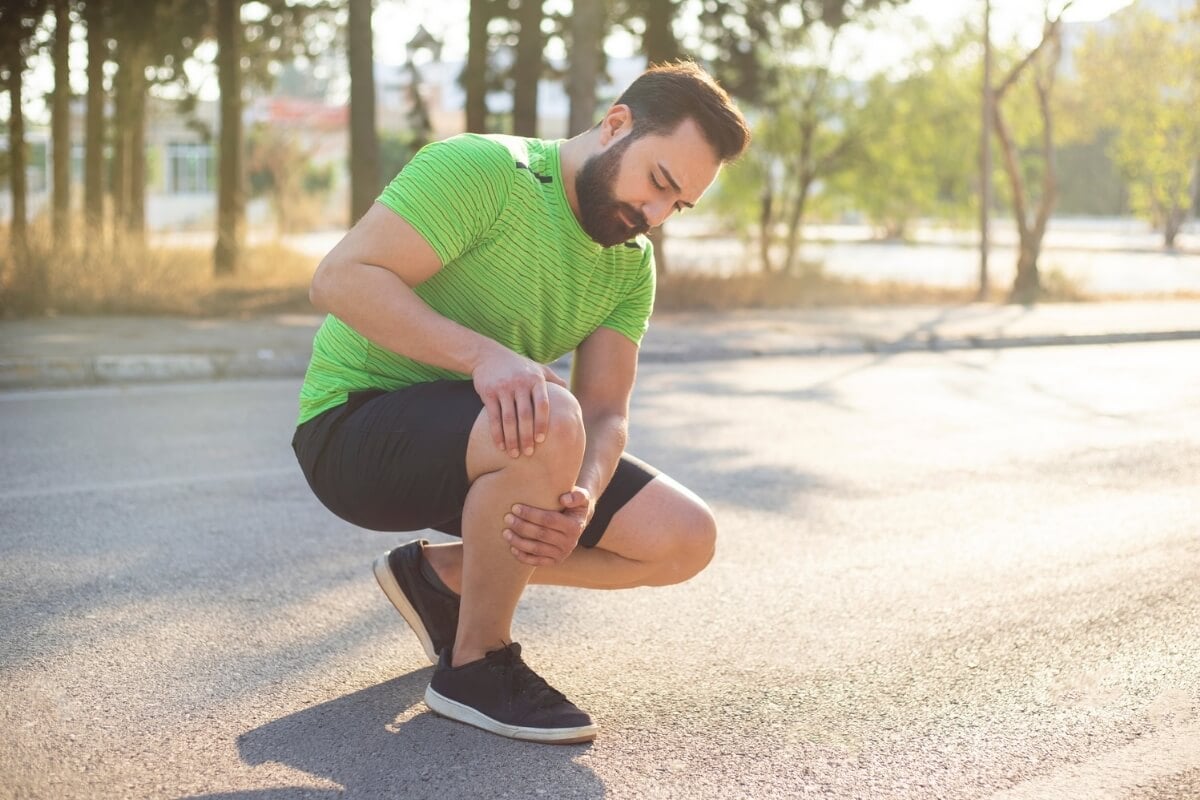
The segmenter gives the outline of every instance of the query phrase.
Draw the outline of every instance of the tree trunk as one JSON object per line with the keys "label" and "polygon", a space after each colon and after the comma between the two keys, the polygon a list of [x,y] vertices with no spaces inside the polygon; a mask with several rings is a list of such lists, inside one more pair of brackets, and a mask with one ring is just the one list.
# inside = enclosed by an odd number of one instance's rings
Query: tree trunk
{"label": "tree trunk", "polygon": [[799,247],[807,200],[810,193],[813,180],[809,178],[802,178],[788,223],[787,234],[784,257],[783,274],[794,275],[796,257]]}
{"label": "tree trunk", "polygon": [[12,203],[12,216],[10,226],[10,243],[18,281],[24,280],[28,261],[26,155],[23,109],[23,93],[22,58],[19,51],[10,54],[8,89],[11,106],[9,121],[9,153],[10,187]]}
{"label": "tree trunk", "polygon": [[[993,93],[992,115],[996,136],[1001,148],[1004,166],[1011,186],[1014,215],[1018,228],[1020,247],[1016,276],[1009,298],[1010,302],[1029,304],[1036,302],[1042,293],[1037,262],[1049,219],[1056,201],[1058,189],[1054,155],[1051,97],[1061,53],[1061,17],[1074,0],[1069,0],[1053,21],[1047,17],[1041,41],[1010,72]],[[1035,65],[1039,111],[1042,123],[1043,182],[1034,223],[1030,223],[1028,211],[1032,201],[1027,195],[1016,145],[1003,117],[1001,103],[1006,93],[1030,65]]]}
{"label": "tree trunk", "polygon": [[216,0],[216,26],[218,46],[217,63],[220,98],[220,126],[218,179],[217,240],[214,252],[214,274],[219,275],[232,275],[239,271],[241,257],[245,207],[245,197],[242,182],[242,109],[240,52],[243,32],[240,18],[241,0]]}
{"label": "tree trunk", "polygon": [[145,145],[147,81],[145,75],[146,59],[146,43],[140,41],[135,45],[132,55],[129,79],[128,118],[128,148],[126,152],[126,162],[128,175],[125,229],[137,245],[143,244],[145,233],[146,156]]}
{"label": "tree trunk", "polygon": [[764,187],[760,197],[760,226],[759,253],[761,269],[764,274],[770,274],[774,272],[774,268],[771,258],[770,251],[773,240],[774,218],[774,193],[772,188],[769,184]]}
{"label": "tree trunk", "polygon": [[1013,288],[1010,294],[1010,302],[1028,305],[1035,303],[1039,299],[1041,292],[1040,275],[1038,264],[1041,246],[1041,238],[1035,236],[1032,231],[1021,236],[1020,241],[1016,276]]}
{"label": "tree trunk", "polygon": [[351,197],[350,220],[351,226],[366,213],[376,198],[379,188],[379,140],[376,125],[376,100],[373,59],[372,0],[349,0],[349,66],[351,81],[350,116],[350,137]]}
{"label": "tree trunk", "polygon": [[543,16],[542,0],[519,0],[518,19],[520,27],[513,73],[513,133],[518,136],[533,137],[538,136],[538,88],[542,70],[543,48],[543,37],[541,27]]}
{"label": "tree trunk", "polygon": [[107,47],[103,29],[104,0],[88,0],[85,8],[88,42],[86,135],[84,175],[84,212],[88,225],[95,230],[101,227],[104,217],[104,186],[103,175],[104,153],[104,125],[106,96],[104,88],[104,64],[107,59]]}
{"label": "tree trunk", "polygon": [[1174,250],[1176,246],[1176,240],[1178,235],[1182,228],[1187,216],[1186,210],[1177,207],[1169,210],[1165,217],[1164,232],[1164,245],[1166,249]]}
{"label": "tree trunk", "polygon": [[485,133],[487,129],[486,77],[487,61],[489,10],[489,0],[469,0],[469,33],[468,52],[463,83],[466,95],[466,131],[476,133]]}
{"label": "tree trunk", "polygon": [[645,31],[643,41],[643,49],[650,65],[677,60],[681,54],[679,44],[673,29],[673,23],[678,11],[675,3],[670,0],[645,0],[644,13]]}
{"label": "tree trunk", "polygon": [[603,55],[602,45],[604,22],[604,0],[576,0],[570,23],[571,37],[570,67],[567,78],[570,103],[568,136],[573,136],[588,130],[596,123],[596,92]]}
{"label": "tree trunk", "polygon": [[70,107],[71,91],[69,81],[69,48],[71,29],[69,0],[54,0],[55,24],[53,51],[55,82],[52,104],[53,182],[53,211],[52,224],[56,245],[67,242],[69,221],[70,199]]}
{"label": "tree trunk", "polygon": [[118,43],[116,56],[117,72],[113,80],[114,99],[112,144],[113,148],[113,156],[111,174],[111,189],[113,205],[113,222],[112,231],[115,243],[119,238],[119,232],[126,228],[129,200],[128,177],[129,141],[129,122],[128,111],[130,92],[129,70],[127,64],[126,45]]}

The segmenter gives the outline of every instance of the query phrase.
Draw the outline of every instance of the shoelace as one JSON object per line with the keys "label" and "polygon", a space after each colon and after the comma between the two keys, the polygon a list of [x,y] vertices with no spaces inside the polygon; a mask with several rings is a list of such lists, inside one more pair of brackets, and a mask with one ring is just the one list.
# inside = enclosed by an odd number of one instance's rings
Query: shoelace
{"label": "shoelace", "polygon": [[487,656],[489,668],[500,673],[506,680],[507,688],[512,696],[525,695],[536,707],[545,708],[566,701],[566,697],[548,684],[545,680],[525,664],[520,655],[520,645],[511,643],[504,648],[489,652]]}

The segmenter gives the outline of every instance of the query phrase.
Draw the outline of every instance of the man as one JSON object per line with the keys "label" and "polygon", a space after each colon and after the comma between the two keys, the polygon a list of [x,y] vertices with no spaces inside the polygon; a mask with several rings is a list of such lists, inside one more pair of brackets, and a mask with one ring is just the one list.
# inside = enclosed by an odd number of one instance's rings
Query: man
{"label": "man", "polygon": [[[425,700],[437,713],[512,738],[559,743],[591,740],[597,730],[591,719],[526,666],[509,630],[517,602],[529,582],[593,588],[675,584],[697,574],[712,558],[717,527],[706,505],[685,488],[624,453],[638,350],[653,304],[655,270],[651,247],[642,234],[698,200],[724,164],[740,155],[750,140],[746,122],[721,88],[695,64],[686,63],[651,68],[632,84],[594,129],[564,142],[466,134],[424,148],[316,269],[310,295],[315,306],[329,315],[316,336],[293,447],[313,491],[330,510],[358,526],[385,531],[436,529],[462,537],[462,542],[435,546],[419,539],[383,555],[375,564],[376,579],[437,664]],[[571,387],[545,365],[574,350]]]}

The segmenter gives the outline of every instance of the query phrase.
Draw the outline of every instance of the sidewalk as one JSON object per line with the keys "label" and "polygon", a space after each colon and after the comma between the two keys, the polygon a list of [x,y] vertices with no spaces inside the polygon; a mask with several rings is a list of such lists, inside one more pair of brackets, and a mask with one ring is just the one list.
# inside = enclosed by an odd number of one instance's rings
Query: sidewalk
{"label": "sidewalk", "polygon": [[[979,304],[951,307],[885,307],[662,314],[655,317],[642,347],[643,362],[710,360],[778,355],[792,356],[1138,342],[1200,338],[1200,301],[1047,304],[1032,308]],[[0,322],[0,389],[34,388],[186,380],[264,377],[301,378],[307,364],[313,335],[322,317],[291,314],[241,320],[143,317],[70,317]]]}

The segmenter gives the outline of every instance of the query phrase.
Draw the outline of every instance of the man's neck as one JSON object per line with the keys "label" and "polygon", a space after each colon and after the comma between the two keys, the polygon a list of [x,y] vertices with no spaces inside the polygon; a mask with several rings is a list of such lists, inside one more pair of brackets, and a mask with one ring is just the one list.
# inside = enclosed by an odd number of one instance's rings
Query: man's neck
{"label": "man's neck", "polygon": [[571,209],[577,220],[580,220],[580,208],[576,188],[576,178],[582,165],[590,154],[594,145],[593,137],[596,132],[594,129],[578,135],[562,143],[559,149],[560,168],[565,192]]}

